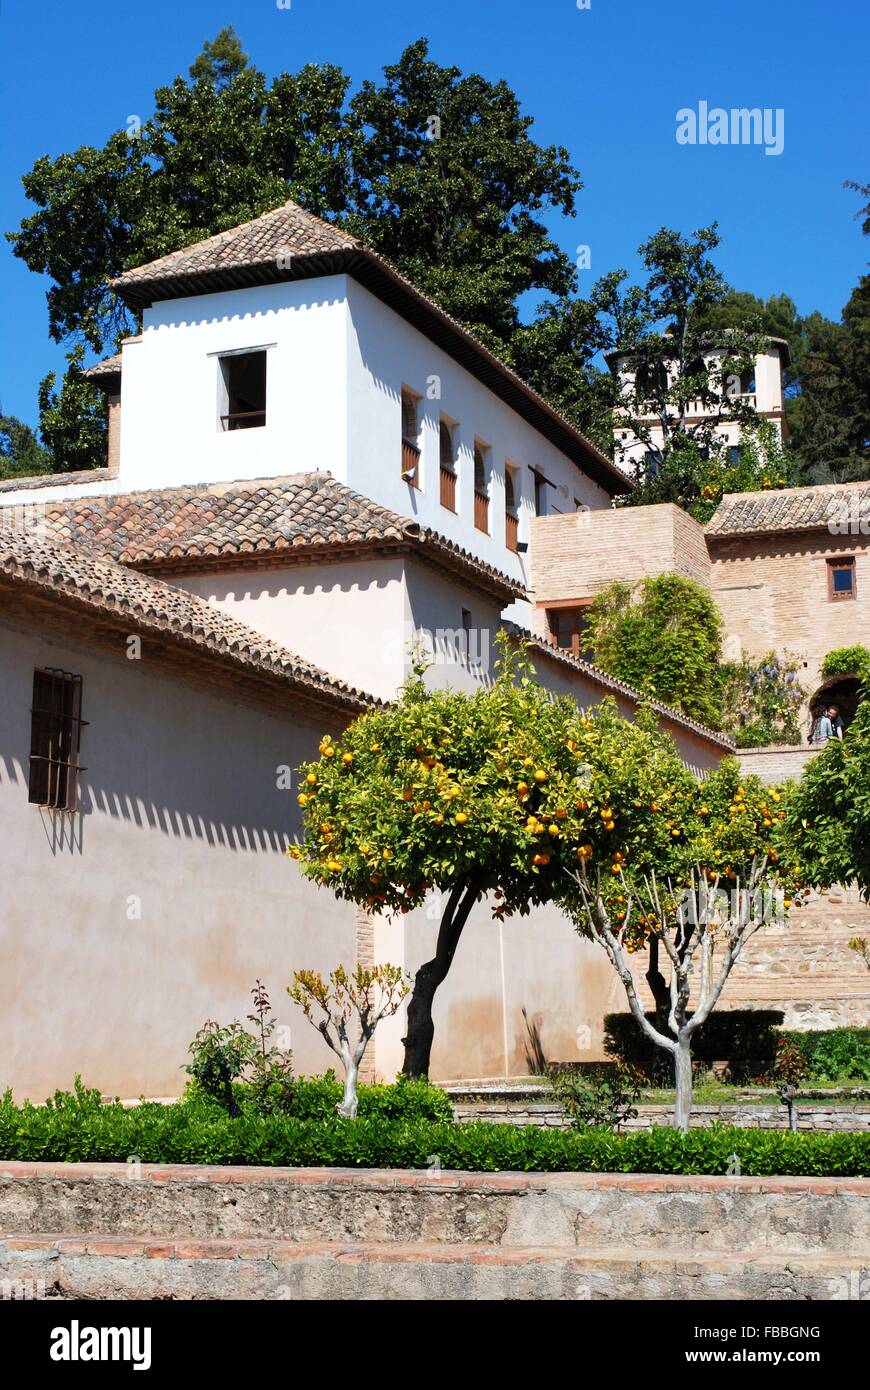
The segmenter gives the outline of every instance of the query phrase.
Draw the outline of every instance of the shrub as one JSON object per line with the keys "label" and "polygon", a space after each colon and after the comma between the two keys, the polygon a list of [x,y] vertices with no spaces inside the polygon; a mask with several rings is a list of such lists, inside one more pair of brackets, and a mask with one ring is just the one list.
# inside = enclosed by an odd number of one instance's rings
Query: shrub
{"label": "shrub", "polygon": [[774,1081],[796,1085],[810,1073],[810,1065],[805,1055],[798,1045],[789,1036],[781,1036],[777,1040],[775,1057],[772,1074]]}
{"label": "shrub", "polygon": [[443,1169],[483,1172],[512,1171],[547,1172],[560,1171],[709,1174],[725,1174],[736,1156],[745,1175],[870,1176],[870,1133],[798,1133],[730,1128],[697,1129],[684,1133],[664,1127],[625,1135],[594,1127],[579,1131],[480,1123],[462,1124],[376,1117],[308,1121],[285,1115],[258,1116],[249,1110],[234,1119],[212,1105],[213,1119],[204,1117],[202,1106],[183,1101],[167,1107],[149,1102],[128,1110],[115,1102],[95,1109],[72,1100],[49,1106],[15,1105],[9,1092],[0,1101],[0,1161],[123,1162],[134,1152],[143,1162],[247,1165],[427,1168],[436,1154]]}
{"label": "shrub", "polygon": [[[777,1042],[776,1028],[781,1027],[784,1017],[780,1010],[729,1010],[713,1014],[698,1028],[693,1041],[693,1055],[696,1062],[708,1070],[715,1061],[727,1061],[732,1079],[744,1081],[769,1074],[774,1064]],[[670,1085],[672,1080],[672,1065],[670,1057],[660,1052],[645,1035],[630,1013],[606,1014],[604,1021],[604,1048],[607,1055],[640,1073],[646,1081],[659,1085]],[[647,1017],[654,1022],[655,1015],[650,1013]]]}
{"label": "shrub", "polygon": [[738,747],[746,748],[777,744],[797,744],[801,742],[800,711],[806,692],[798,680],[799,659],[785,658],[772,651],[761,660],[722,664],[720,668],[723,705],[723,728],[734,735]]}
{"label": "shrub", "polygon": [[582,1129],[592,1126],[616,1127],[637,1115],[636,1105],[640,1091],[640,1079],[637,1073],[624,1066],[604,1066],[596,1068],[572,1068],[555,1070],[549,1078],[552,1089],[573,1128]]}
{"label": "shrub", "polygon": [[[237,1021],[224,1027],[209,1019],[196,1034],[189,1048],[193,1060],[185,1068],[205,1095],[218,1103],[232,1116],[239,1115],[241,1094],[264,1115],[292,1109],[293,1078],[291,1053],[282,1051],[271,1042],[277,1026],[266,989],[259,980],[252,991],[254,1012],[247,1017],[254,1026],[253,1033]],[[240,1092],[240,1083],[246,1083],[246,1091]]]}
{"label": "shrub", "polygon": [[837,1081],[853,1079],[870,1080],[870,1028],[845,1027],[821,1031],[785,1031],[782,1035],[806,1060],[808,1073],[818,1079]]}

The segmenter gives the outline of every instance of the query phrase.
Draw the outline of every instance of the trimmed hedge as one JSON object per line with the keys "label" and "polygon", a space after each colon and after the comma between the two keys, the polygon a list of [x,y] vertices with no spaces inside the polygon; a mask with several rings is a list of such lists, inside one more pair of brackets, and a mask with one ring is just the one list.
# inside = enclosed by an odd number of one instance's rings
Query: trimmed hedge
{"label": "trimmed hedge", "polygon": [[[729,1010],[711,1014],[693,1036],[692,1050],[695,1061],[710,1067],[714,1062],[727,1061],[734,1080],[743,1082],[770,1073],[775,1059],[778,1031],[784,1020],[784,1012],[776,1010]],[[637,1070],[651,1083],[673,1084],[673,1062],[669,1055],[650,1041],[630,1013],[607,1014],[604,1019],[604,1047],[607,1055]],[[656,1016],[649,1012],[646,1017],[652,1022]]]}
{"label": "trimmed hedge", "polygon": [[427,1168],[436,1154],[442,1168],[475,1171],[569,1171],[668,1174],[725,1174],[736,1153],[745,1175],[870,1176],[870,1133],[797,1133],[729,1128],[699,1129],[683,1134],[664,1128],[622,1135],[598,1129],[585,1132],[481,1123],[462,1124],[386,1118],[304,1120],[290,1116],[258,1116],[250,1111],[233,1120],[199,1098],[168,1106],[146,1103],[131,1109],[94,1103],[92,1092],[81,1092],[44,1106],[15,1105],[8,1094],[0,1103],[0,1161],[125,1162],[133,1155],[147,1163],[384,1168]]}

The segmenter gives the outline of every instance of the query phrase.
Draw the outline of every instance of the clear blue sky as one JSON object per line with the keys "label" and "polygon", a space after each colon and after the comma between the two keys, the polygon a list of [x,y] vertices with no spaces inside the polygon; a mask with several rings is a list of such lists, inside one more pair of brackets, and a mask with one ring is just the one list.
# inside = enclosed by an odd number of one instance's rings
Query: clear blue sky
{"label": "clear blue sky", "polygon": [[[0,23],[4,78],[0,100],[0,230],[13,230],[29,211],[19,178],[41,154],[57,155],[86,143],[100,144],[132,114],[149,115],[154,87],[187,69],[205,39],[232,22],[253,60],[269,74],[318,61],[337,63],[358,83],[395,59],[406,44],[425,34],[435,60],[509,82],[534,120],[537,140],[565,144],[584,181],[574,222],[554,216],[551,230],[567,249],[588,243],[593,261],[584,283],[616,266],[636,267],[636,246],[662,224],[687,231],[718,218],[723,239],[718,264],[732,284],[763,296],[787,291],[803,313],[816,308],[835,318],[866,265],[870,248],[853,216],[859,199],[841,187],[845,179],[870,180],[866,89],[870,20],[868,0],[733,0],[722,6],[693,0],[592,0],[588,11],[569,0],[444,0],[416,5],[403,0],[293,0],[289,10],[270,0],[153,0],[136,4],[3,0]],[[62,350],[48,340],[44,282],[17,260],[5,242],[0,250],[3,321],[0,398],[4,410],[35,424],[37,384],[47,370],[64,366]],[[773,158],[756,146],[678,146],[675,111],[705,100],[712,106],[784,108],[784,152]]]}

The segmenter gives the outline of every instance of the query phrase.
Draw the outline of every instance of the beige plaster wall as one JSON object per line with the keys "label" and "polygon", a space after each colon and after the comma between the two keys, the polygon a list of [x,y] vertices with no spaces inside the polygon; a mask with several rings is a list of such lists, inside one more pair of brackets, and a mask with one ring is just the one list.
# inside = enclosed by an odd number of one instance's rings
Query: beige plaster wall
{"label": "beige plaster wall", "polygon": [[[282,851],[299,815],[294,791],[277,790],[277,769],[311,756],[322,730],[297,717],[289,696],[285,716],[276,716],[149,668],[143,663],[20,632],[0,622],[0,1086],[13,1085],[16,1095],[40,1099],[80,1071],[88,1084],[121,1096],[174,1094],[184,1085],[188,1042],[207,1017],[227,1022],[248,1012],[250,989],[258,975],[267,985],[301,1070],[323,1070],[331,1054],[283,993],[294,969],[355,961],[355,909],[308,885]],[[59,667],[83,676],[82,810],[74,817],[28,804],[27,782],[33,669],[39,666]]]}

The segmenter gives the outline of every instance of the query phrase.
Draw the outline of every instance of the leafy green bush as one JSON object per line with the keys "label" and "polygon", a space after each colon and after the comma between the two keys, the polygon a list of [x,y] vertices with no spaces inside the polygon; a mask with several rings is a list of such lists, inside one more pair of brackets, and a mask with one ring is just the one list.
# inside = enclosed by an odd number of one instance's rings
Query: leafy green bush
{"label": "leafy green bush", "polygon": [[825,679],[840,675],[854,675],[865,681],[870,680],[870,650],[862,645],[835,649],[826,654],[822,664],[821,673]]}
{"label": "leafy green bush", "polygon": [[[708,1068],[716,1061],[727,1061],[732,1080],[743,1081],[768,1075],[773,1068],[777,1043],[776,1029],[782,1026],[784,1013],[774,1010],[729,1010],[711,1014],[694,1035],[693,1056],[696,1062]],[[608,1056],[637,1071],[650,1083],[671,1085],[674,1076],[671,1057],[661,1051],[648,1039],[630,1013],[606,1014],[604,1021],[604,1049]],[[651,1013],[647,1016],[653,1022],[655,1015]]]}
{"label": "leafy green bush", "polygon": [[63,1100],[45,1106],[15,1105],[9,1092],[0,1101],[0,1161],[125,1162],[131,1154],[148,1163],[427,1168],[436,1154],[443,1169],[474,1171],[557,1171],[724,1174],[736,1155],[745,1175],[870,1176],[870,1133],[798,1133],[730,1128],[698,1129],[683,1133],[665,1127],[626,1135],[594,1127],[580,1132],[530,1126],[443,1123],[420,1119],[369,1117],[312,1121],[284,1115],[259,1115],[249,1109],[234,1119],[203,1097],[166,1106],[148,1102],[129,1110],[114,1102],[103,1106]]}
{"label": "leafy green bush", "polygon": [[798,680],[799,659],[782,657],[772,650],[762,660],[722,664],[719,669],[722,686],[723,728],[734,735],[738,747],[747,748],[778,744],[797,744],[801,742],[800,711],[806,692]]}
{"label": "leafy green bush", "polygon": [[636,1105],[640,1092],[640,1079],[637,1073],[624,1066],[605,1065],[600,1067],[561,1069],[551,1072],[547,1078],[573,1129],[584,1129],[590,1126],[603,1126],[614,1128],[637,1115]]}
{"label": "leafy green bush", "polygon": [[292,1111],[294,1084],[292,1073],[292,1053],[280,1050],[272,1041],[277,1025],[266,989],[258,979],[252,991],[254,1011],[247,1016],[255,1030],[249,1030],[237,1021],[224,1027],[209,1019],[196,1034],[189,1048],[193,1061],[184,1068],[192,1077],[203,1093],[219,1104],[232,1116],[239,1116],[242,1093],[262,1114]]}
{"label": "leafy green bush", "polygon": [[870,1028],[846,1027],[820,1031],[784,1031],[782,1035],[806,1060],[808,1074],[817,1080],[841,1081],[846,1080],[870,1080]]}

